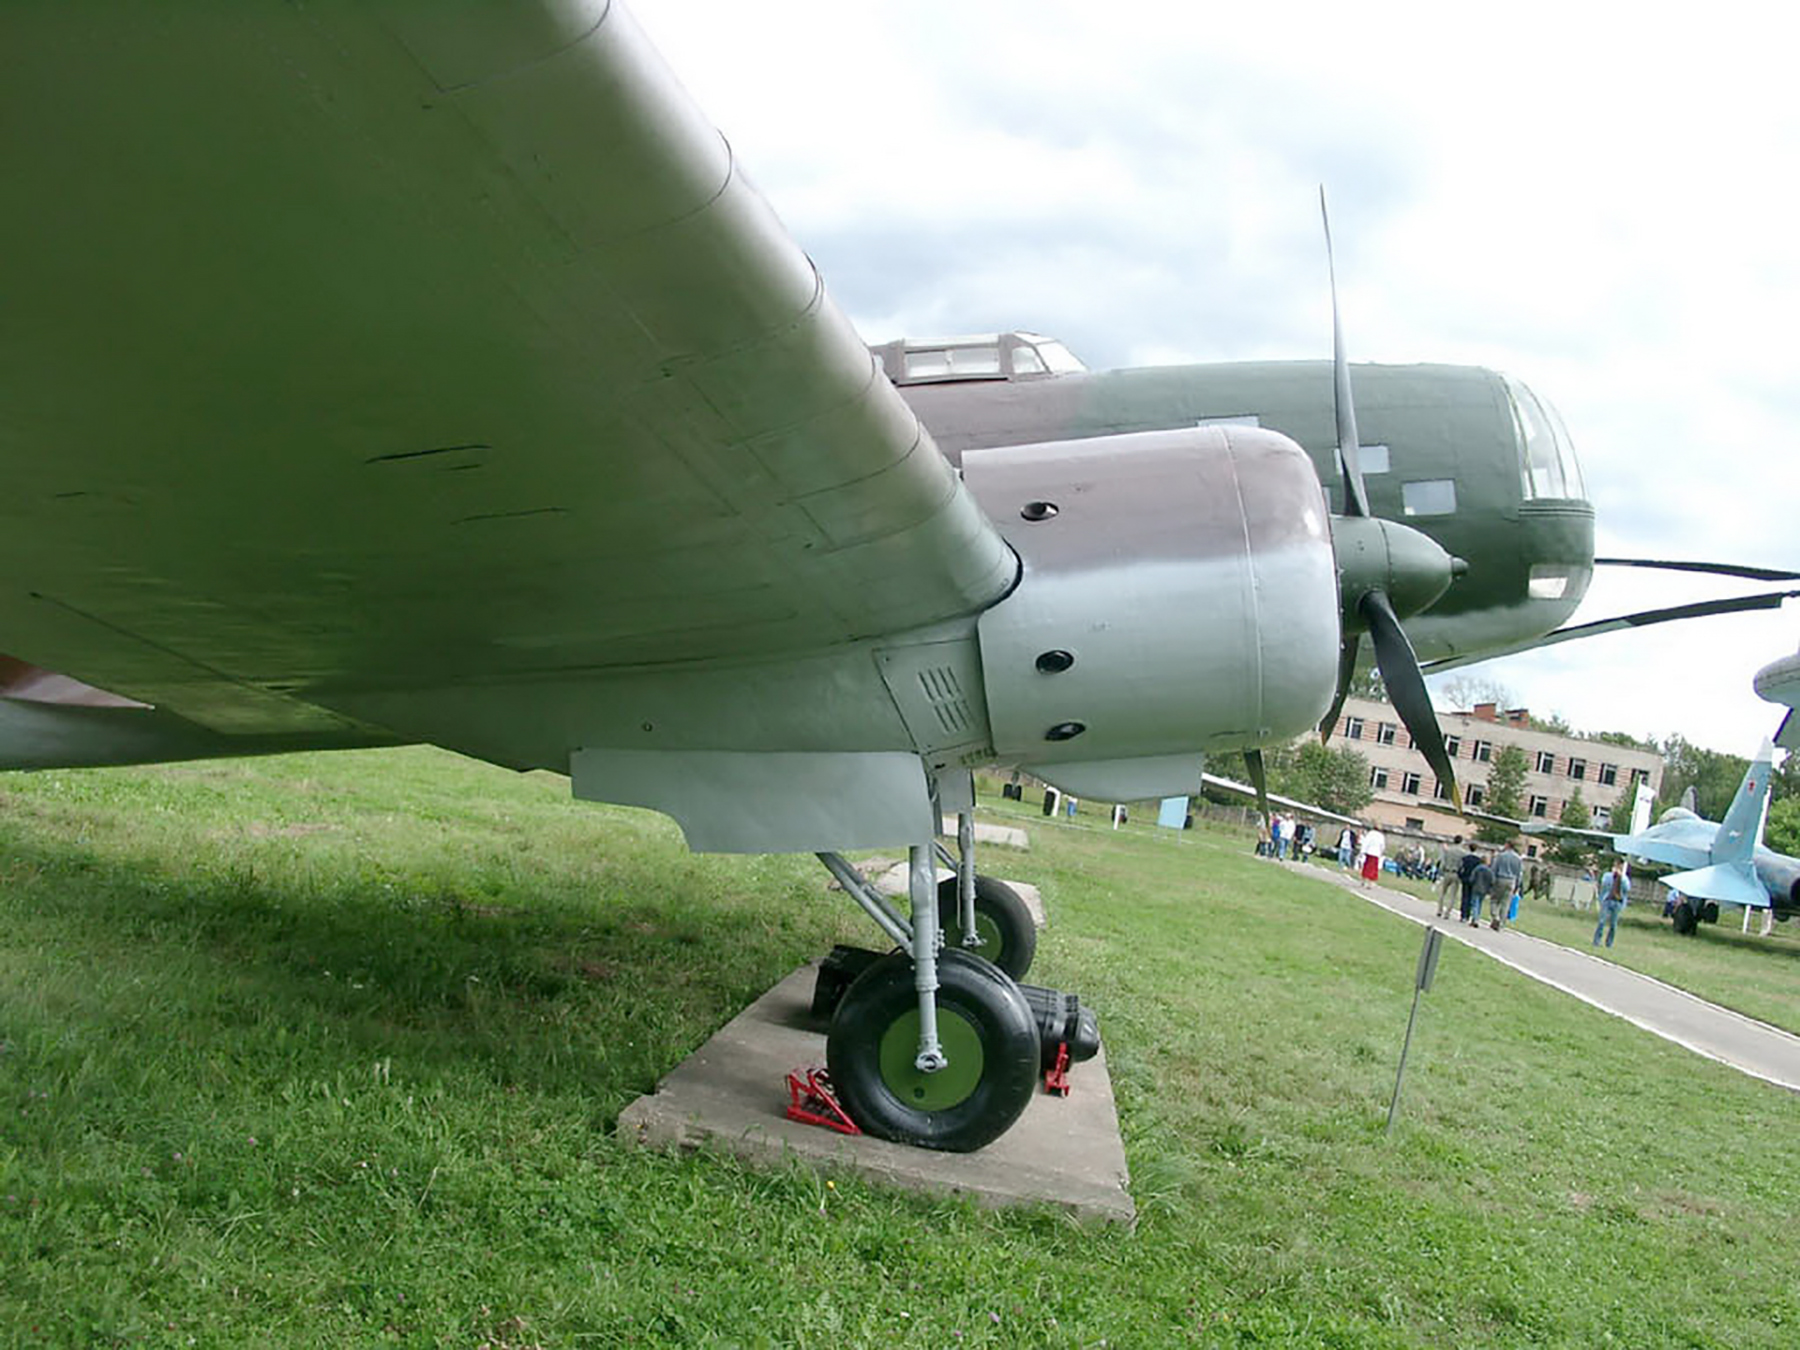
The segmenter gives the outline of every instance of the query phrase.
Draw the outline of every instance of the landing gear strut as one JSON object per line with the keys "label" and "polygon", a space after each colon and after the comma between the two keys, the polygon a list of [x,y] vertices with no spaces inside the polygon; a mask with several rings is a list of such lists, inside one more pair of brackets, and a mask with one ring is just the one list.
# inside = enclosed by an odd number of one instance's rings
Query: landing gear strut
{"label": "landing gear strut", "polygon": [[[912,845],[909,854],[910,917],[903,917],[839,854],[817,856],[899,949],[875,962],[851,983],[836,1007],[827,1037],[827,1061],[833,1087],[846,1110],[865,1132],[888,1140],[948,1151],[973,1151],[1003,1134],[1024,1110],[1035,1088],[1041,1051],[1036,1016],[1014,979],[1028,970],[1035,948],[1036,929],[1023,902],[1010,887],[974,872],[972,781],[966,773],[940,783],[940,804],[958,816],[958,851],[953,855],[934,843]],[[936,874],[940,855],[956,872],[939,886]]]}

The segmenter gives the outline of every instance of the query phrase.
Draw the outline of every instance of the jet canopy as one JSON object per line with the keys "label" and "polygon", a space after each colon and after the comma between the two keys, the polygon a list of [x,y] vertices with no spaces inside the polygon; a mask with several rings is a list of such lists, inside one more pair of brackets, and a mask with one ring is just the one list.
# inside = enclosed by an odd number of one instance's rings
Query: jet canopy
{"label": "jet canopy", "polygon": [[1015,332],[930,339],[899,339],[870,348],[895,385],[984,380],[1019,380],[1085,372],[1088,368],[1059,341],[1032,332]]}

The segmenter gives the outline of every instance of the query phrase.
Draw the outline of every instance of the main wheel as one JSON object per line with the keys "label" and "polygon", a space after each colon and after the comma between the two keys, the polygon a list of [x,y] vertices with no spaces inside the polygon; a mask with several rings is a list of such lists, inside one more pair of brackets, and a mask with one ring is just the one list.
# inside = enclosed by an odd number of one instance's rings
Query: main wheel
{"label": "main wheel", "polygon": [[1716,924],[1719,916],[1719,906],[1717,901],[1708,900],[1700,910],[1698,918],[1708,923]]}
{"label": "main wheel", "polygon": [[1689,902],[1685,899],[1676,905],[1672,915],[1673,930],[1678,934],[1684,935],[1692,933],[1697,925],[1697,919],[1693,908]]}
{"label": "main wheel", "polygon": [[929,1075],[915,1069],[920,1015],[910,957],[894,952],[871,966],[849,987],[838,1007],[827,1038],[827,1061],[832,1084],[849,1115],[867,1133],[897,1142],[946,1151],[967,1152],[983,1147],[1008,1129],[1027,1106],[1036,1084],[1041,1052],[1037,1024],[1021,991],[1008,976],[982,959],[948,947],[938,957],[937,1021],[947,1066]]}
{"label": "main wheel", "polygon": [[1037,932],[1031,913],[1018,893],[1004,882],[978,873],[975,878],[975,928],[982,945],[964,948],[957,877],[952,876],[939,883],[939,918],[946,946],[973,952],[1001,968],[1016,981],[1024,978],[1034,958]]}

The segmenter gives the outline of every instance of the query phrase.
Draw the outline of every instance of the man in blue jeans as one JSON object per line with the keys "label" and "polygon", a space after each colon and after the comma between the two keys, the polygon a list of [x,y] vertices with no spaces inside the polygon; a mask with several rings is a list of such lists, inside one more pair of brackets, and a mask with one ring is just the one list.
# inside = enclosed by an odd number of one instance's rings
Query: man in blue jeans
{"label": "man in blue jeans", "polygon": [[1598,890],[1599,916],[1591,945],[1600,946],[1603,930],[1605,934],[1605,944],[1609,949],[1613,945],[1618,916],[1628,901],[1630,886],[1624,857],[1619,857],[1614,863],[1611,869],[1601,877]]}

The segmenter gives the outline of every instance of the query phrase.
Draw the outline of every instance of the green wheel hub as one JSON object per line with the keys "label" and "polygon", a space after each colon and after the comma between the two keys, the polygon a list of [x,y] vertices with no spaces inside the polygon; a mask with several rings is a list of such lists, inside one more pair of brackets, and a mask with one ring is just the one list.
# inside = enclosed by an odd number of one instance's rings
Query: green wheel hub
{"label": "green wheel hub", "polygon": [[984,1068],[983,1048],[977,1028],[960,1013],[940,1005],[938,1012],[938,1038],[949,1063],[936,1073],[921,1073],[914,1066],[918,1050],[919,1014],[916,1006],[895,1018],[881,1038],[878,1057],[882,1082],[899,1101],[912,1108],[925,1111],[944,1111],[966,1100],[978,1088]]}
{"label": "green wheel hub", "polygon": [[995,961],[1003,946],[1003,937],[999,926],[990,914],[978,910],[975,916],[975,934],[980,940],[981,945],[974,949],[977,954],[985,957],[991,961]]}

